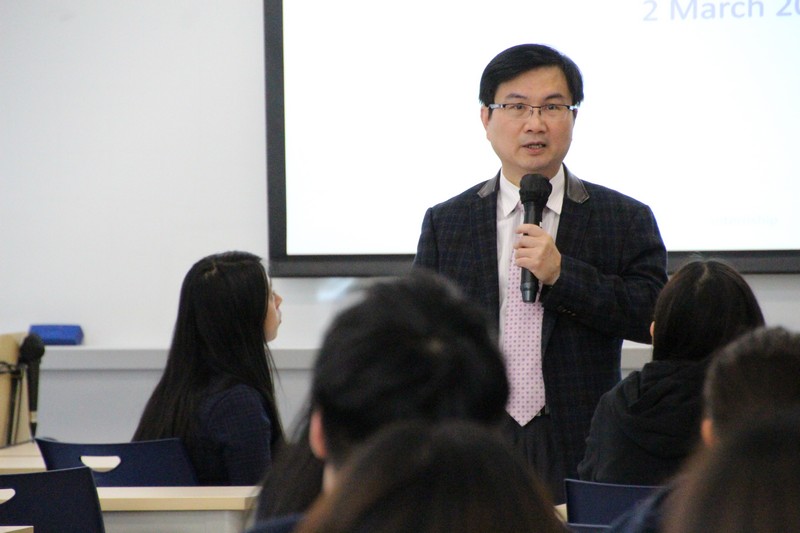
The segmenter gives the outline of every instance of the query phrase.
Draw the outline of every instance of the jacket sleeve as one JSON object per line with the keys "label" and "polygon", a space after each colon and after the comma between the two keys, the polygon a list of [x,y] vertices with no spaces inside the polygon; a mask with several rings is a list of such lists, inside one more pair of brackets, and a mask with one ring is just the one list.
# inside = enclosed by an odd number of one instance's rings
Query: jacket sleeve
{"label": "jacket sleeve", "polygon": [[433,270],[437,270],[438,264],[438,250],[433,220],[433,211],[430,207],[426,212],[423,221],[416,254],[413,262],[413,266],[418,267],[425,267]]}

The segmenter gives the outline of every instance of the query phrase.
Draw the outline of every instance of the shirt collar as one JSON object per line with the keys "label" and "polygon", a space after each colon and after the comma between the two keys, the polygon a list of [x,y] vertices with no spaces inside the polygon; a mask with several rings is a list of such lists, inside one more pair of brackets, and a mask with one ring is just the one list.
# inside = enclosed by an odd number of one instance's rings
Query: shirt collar
{"label": "shirt collar", "polygon": [[[499,204],[502,214],[506,217],[511,215],[520,199],[519,194],[519,188],[509,181],[504,175],[501,169],[500,181],[499,200]],[[565,174],[563,165],[561,165],[558,172],[550,181],[552,188],[546,207],[560,216],[562,208],[565,188]]]}

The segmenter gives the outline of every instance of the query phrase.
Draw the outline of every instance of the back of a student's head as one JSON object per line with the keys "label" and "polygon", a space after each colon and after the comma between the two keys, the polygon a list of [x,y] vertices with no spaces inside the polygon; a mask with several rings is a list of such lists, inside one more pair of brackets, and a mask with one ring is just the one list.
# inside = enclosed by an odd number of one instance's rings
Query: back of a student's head
{"label": "back of a student's head", "polygon": [[796,408],[781,410],[763,418],[748,418],[730,432],[729,437],[697,454],[685,467],[681,481],[667,503],[664,519],[666,533],[780,533],[800,531],[800,431],[800,411]]}
{"label": "back of a student's head", "polygon": [[494,424],[502,418],[508,394],[508,385],[503,358],[486,316],[445,279],[429,271],[416,270],[406,276],[371,286],[362,300],[337,316],[326,334],[314,368],[311,395],[313,408],[321,412],[329,461],[338,462],[352,445],[362,441],[384,425],[396,420],[414,419],[437,420],[456,418]]}
{"label": "back of a student's head", "polygon": [[466,533],[510,533],[514,532],[549,533],[564,531],[551,500],[528,466],[496,432],[474,422],[458,421],[431,422],[407,421],[388,425],[368,439],[349,456],[333,489],[316,502],[297,531],[304,533],[368,532],[383,533],[456,531]]}
{"label": "back of a student's head", "polygon": [[707,357],[717,348],[731,341],[745,332],[764,325],[763,315],[754,293],[746,281],[734,268],[723,262],[715,260],[695,260],[684,265],[675,272],[659,295],[654,310],[653,349],[653,360],[677,359],[698,361]]}
{"label": "back of a student's head", "polygon": [[716,352],[707,371],[704,392],[704,402],[705,418],[711,421],[714,435],[722,439],[741,423],[771,415],[784,409],[800,407],[800,335],[781,327],[761,328],[745,334]]}

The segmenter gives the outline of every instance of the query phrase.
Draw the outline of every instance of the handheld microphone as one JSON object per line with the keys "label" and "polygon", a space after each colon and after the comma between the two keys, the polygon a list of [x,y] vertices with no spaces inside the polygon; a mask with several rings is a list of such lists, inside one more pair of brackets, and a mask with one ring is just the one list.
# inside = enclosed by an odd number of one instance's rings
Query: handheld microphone
{"label": "handheld microphone", "polygon": [[[524,209],[523,223],[541,224],[544,209],[552,189],[552,185],[546,177],[540,174],[527,174],[521,178],[520,187],[520,200]],[[524,302],[534,302],[538,288],[539,283],[530,270],[523,268],[521,274],[521,283],[520,288]]]}
{"label": "handheld microphone", "polygon": [[39,371],[40,363],[45,351],[45,346],[43,341],[40,336],[34,333],[30,333],[25,338],[21,344],[19,350],[19,365],[26,365],[27,369],[28,385],[28,396],[31,427],[31,435],[35,436],[37,423],[38,391]]}

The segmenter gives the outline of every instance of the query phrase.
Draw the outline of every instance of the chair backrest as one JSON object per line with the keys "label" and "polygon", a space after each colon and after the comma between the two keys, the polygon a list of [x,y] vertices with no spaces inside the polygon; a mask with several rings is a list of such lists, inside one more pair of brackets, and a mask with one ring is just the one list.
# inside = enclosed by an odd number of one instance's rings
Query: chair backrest
{"label": "chair backrest", "polygon": [[609,525],[619,516],[647,497],[658,488],[657,486],[629,485],[603,483],[570,479],[565,479],[565,485],[567,516],[567,522],[576,524]]}
{"label": "chair backrest", "polygon": [[[35,438],[47,470],[87,466],[91,468],[97,486],[194,486],[198,484],[195,472],[181,441],[176,438],[105,444],[87,444],[62,442],[50,439]],[[98,462],[105,464],[98,467]]]}
{"label": "chair backrest", "polygon": [[31,473],[0,475],[0,500],[5,500],[0,505],[0,524],[33,526],[35,533],[105,533],[102,514],[94,480],[90,469],[86,467]]}

